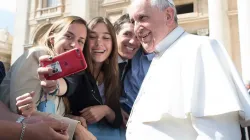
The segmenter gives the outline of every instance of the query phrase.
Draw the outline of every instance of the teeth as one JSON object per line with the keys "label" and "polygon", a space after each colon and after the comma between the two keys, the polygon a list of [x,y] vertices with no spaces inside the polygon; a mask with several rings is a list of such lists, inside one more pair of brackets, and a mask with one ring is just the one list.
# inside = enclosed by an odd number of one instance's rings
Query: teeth
{"label": "teeth", "polygon": [[106,51],[104,50],[95,50],[92,52],[97,53],[104,53]]}
{"label": "teeth", "polygon": [[130,47],[125,47],[130,51],[133,51],[135,49]]}

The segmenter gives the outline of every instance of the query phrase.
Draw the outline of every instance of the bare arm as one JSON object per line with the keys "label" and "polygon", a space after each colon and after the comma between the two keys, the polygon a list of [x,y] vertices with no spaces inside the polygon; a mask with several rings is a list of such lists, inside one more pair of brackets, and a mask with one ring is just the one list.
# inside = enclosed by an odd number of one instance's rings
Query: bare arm
{"label": "bare arm", "polygon": [[[20,138],[21,130],[22,127],[21,124],[13,122],[8,121],[4,121],[0,120],[0,139],[7,139],[5,140],[9,139],[18,140]],[[2,114],[4,114],[3,112]]]}
{"label": "bare arm", "polygon": [[115,119],[115,112],[110,108],[106,105],[104,106],[106,111],[106,115],[105,116],[109,123],[113,123],[113,122]]}
{"label": "bare arm", "polygon": [[67,91],[67,86],[66,81],[62,78],[60,78],[59,80],[58,78],[59,90],[58,96],[63,96]]}
{"label": "bare arm", "polygon": [[[49,122],[45,122],[30,124],[26,124],[26,126],[23,137],[24,140],[31,140],[35,139],[38,140],[42,140],[50,138],[52,140],[68,140],[69,138],[68,134],[65,132],[67,128],[67,125],[61,123],[56,121],[51,121]],[[20,139],[22,128],[22,124],[13,122],[5,121],[0,120],[0,139],[9,140],[9,139],[13,140],[17,140]],[[58,131],[61,131],[61,133],[56,132]]]}
{"label": "bare arm", "polygon": [[1,112],[0,116],[0,120],[12,121],[14,122],[21,116],[14,113],[11,112],[5,105],[6,104],[3,104],[0,100],[0,112]]}

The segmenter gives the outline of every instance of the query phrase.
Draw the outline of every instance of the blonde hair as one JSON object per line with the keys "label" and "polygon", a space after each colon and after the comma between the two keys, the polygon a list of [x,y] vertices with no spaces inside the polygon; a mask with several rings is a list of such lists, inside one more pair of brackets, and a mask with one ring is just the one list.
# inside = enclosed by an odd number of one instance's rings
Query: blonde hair
{"label": "blonde hair", "polygon": [[86,21],[80,17],[74,16],[67,16],[53,23],[52,25],[39,41],[38,44],[39,46],[43,46],[46,47],[49,55],[54,56],[56,55],[53,44],[51,44],[50,40],[58,36],[63,36],[67,31],[70,25],[74,23],[77,23],[85,25],[87,29],[87,26]]}
{"label": "blonde hair", "polygon": [[[40,46],[45,47],[46,50],[49,55],[54,56],[57,54],[54,50],[54,48],[53,44],[51,44],[50,40],[58,36],[62,36],[67,32],[70,25],[74,23],[84,24],[87,30],[87,24],[85,20],[80,17],[74,16],[67,16],[53,23],[52,25],[39,41],[38,44]],[[67,97],[60,97],[59,100],[60,103],[61,99],[62,99],[65,106],[65,113],[63,114],[67,114],[70,113],[70,105]],[[57,108],[58,110],[59,105],[59,103]],[[84,47],[86,44],[85,42],[85,44]]]}

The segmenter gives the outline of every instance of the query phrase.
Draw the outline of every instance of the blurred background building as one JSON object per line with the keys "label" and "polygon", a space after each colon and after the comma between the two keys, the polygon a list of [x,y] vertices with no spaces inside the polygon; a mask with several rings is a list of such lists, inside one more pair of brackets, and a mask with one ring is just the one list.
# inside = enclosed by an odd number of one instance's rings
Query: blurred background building
{"label": "blurred background building", "polygon": [[[249,65],[250,57],[250,16],[247,14],[250,13],[250,0],[178,0],[174,0],[178,12],[179,24],[188,32],[194,34],[211,37],[219,40],[224,45],[239,71],[245,78],[250,80],[250,63]],[[107,17],[113,22],[122,14],[126,11],[127,6],[130,4],[130,0],[21,0],[23,1],[17,0],[16,5],[17,3],[16,23],[14,28],[15,36],[12,48],[12,63],[22,54],[24,50],[32,46],[39,39],[41,34],[48,29],[55,20],[62,17],[70,15],[76,15],[82,17],[88,21],[94,17],[99,16]]]}
{"label": "blurred background building", "polygon": [[0,29],[0,61],[2,61],[5,67],[6,71],[8,71],[10,67],[11,57],[11,50],[13,38],[10,34],[7,29]]}

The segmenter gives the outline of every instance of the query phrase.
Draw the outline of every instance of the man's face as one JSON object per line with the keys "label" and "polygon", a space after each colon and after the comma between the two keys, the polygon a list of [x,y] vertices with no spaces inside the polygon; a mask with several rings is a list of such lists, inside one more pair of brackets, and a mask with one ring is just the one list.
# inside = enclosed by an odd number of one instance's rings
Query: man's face
{"label": "man's face", "polygon": [[168,30],[166,25],[167,23],[166,17],[167,17],[166,11],[161,11],[157,8],[156,7],[152,7],[149,1],[147,0],[135,0],[132,6],[134,10],[130,10],[130,13],[129,13],[131,20],[134,25],[134,31],[136,35],[141,43],[143,47],[146,52],[151,53],[155,51],[155,47],[161,40],[165,38],[168,33]]}
{"label": "man's face", "polygon": [[135,54],[139,48],[140,47],[140,43],[136,36],[135,35],[133,29],[134,29],[134,25],[131,23],[124,23],[121,28],[121,29],[117,35],[118,51],[119,55],[123,58],[121,59],[132,59]]}

